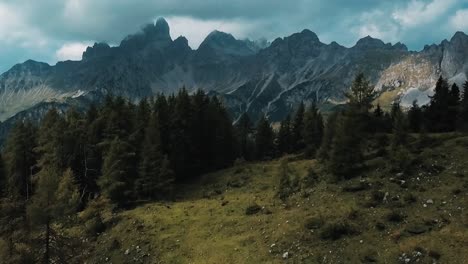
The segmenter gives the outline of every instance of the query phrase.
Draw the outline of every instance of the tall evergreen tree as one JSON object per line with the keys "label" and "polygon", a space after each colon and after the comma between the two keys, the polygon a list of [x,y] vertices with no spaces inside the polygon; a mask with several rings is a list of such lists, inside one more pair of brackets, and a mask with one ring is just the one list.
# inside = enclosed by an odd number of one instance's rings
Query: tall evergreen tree
{"label": "tall evergreen tree", "polygon": [[139,169],[139,176],[135,183],[135,187],[136,195],[141,198],[148,199],[160,198],[171,193],[174,176],[169,167],[167,158],[162,153],[160,141],[160,134],[156,116],[154,115],[150,117],[150,121],[146,129]]}
{"label": "tall evergreen tree", "polygon": [[363,73],[359,73],[355,78],[352,83],[350,91],[345,94],[349,101],[349,106],[359,113],[367,113],[372,107],[372,103],[375,98],[376,93],[368,80]]}
{"label": "tall evergreen tree", "polygon": [[415,133],[419,133],[421,131],[423,123],[423,113],[417,102],[417,100],[414,100],[411,107],[408,112],[408,121],[410,130]]}
{"label": "tall evergreen tree", "polygon": [[302,132],[303,134],[304,126],[304,122],[305,106],[303,102],[301,102],[298,107],[295,114],[292,126],[292,143],[293,151],[299,151],[305,148]]}
{"label": "tall evergreen tree", "polygon": [[346,95],[349,101],[348,107],[345,112],[338,116],[335,126],[336,131],[331,144],[331,149],[329,152],[328,166],[332,173],[339,177],[348,177],[352,176],[353,172],[361,166],[363,158],[362,142],[365,137],[365,133],[369,131],[369,111],[372,107],[372,103],[375,97],[375,93],[373,88],[363,74],[359,74],[355,77],[350,90]]}
{"label": "tall evergreen tree", "polygon": [[440,77],[436,84],[435,91],[434,95],[430,97],[430,103],[428,109],[428,118],[431,125],[430,127],[432,131],[437,132],[447,132],[452,130],[450,122],[451,121],[449,108],[451,99],[449,87],[447,80],[441,77]]}
{"label": "tall evergreen tree", "polygon": [[310,107],[305,114],[304,120],[304,124],[303,137],[306,148],[306,155],[310,157],[314,156],[321,144],[322,140],[324,127],[323,120],[322,116],[314,102]]}
{"label": "tall evergreen tree", "polygon": [[43,263],[65,263],[74,254],[67,255],[63,253],[66,250],[65,245],[59,243],[60,232],[54,231],[54,224],[61,221],[67,220],[67,218],[76,214],[76,210],[78,205],[79,197],[78,187],[74,182],[72,172],[69,168],[62,176],[56,173],[58,170],[51,165],[47,164],[42,169],[38,176],[37,183],[37,188],[32,199],[32,203],[28,206],[27,211],[28,217],[33,227],[41,230],[42,244],[45,249],[38,252],[43,252],[41,259]]}
{"label": "tall evergreen tree", "polygon": [[463,130],[464,131],[468,131],[468,81],[466,81],[463,86],[463,93],[461,97],[460,106],[460,112],[459,116],[458,125],[459,129]]}
{"label": "tall evergreen tree", "polygon": [[111,141],[110,147],[105,156],[102,171],[102,175],[98,180],[98,184],[103,194],[113,202],[122,205],[131,197],[132,191],[132,182],[129,174],[132,172],[132,160],[135,156],[135,152],[132,152],[132,148],[128,143],[116,136],[112,142]]}
{"label": "tall evergreen tree", "polygon": [[253,125],[247,113],[243,113],[239,119],[236,125],[237,136],[239,143],[239,155],[245,159],[249,160],[253,159],[254,153],[254,146],[252,138],[253,132]]}
{"label": "tall evergreen tree", "polygon": [[274,133],[270,124],[268,120],[264,114],[259,121],[257,125],[255,138],[256,152],[256,157],[261,160],[267,158],[271,158],[273,154],[274,150],[274,146],[273,142],[274,138]]}
{"label": "tall evergreen tree", "polygon": [[392,144],[393,146],[406,145],[407,141],[407,124],[405,116],[402,110],[401,109],[400,104],[399,102],[395,102],[393,108],[394,109],[392,113],[393,117],[393,137]]}
{"label": "tall evergreen tree", "polygon": [[290,153],[292,149],[291,142],[292,144],[291,124],[290,115],[288,114],[285,119],[281,122],[279,130],[277,136],[278,152],[279,150],[280,154]]}
{"label": "tall evergreen tree", "polygon": [[3,156],[1,152],[0,153],[0,198],[2,198],[5,196],[7,189],[7,185],[6,187],[7,180],[5,170],[5,166]]}
{"label": "tall evergreen tree", "polygon": [[457,84],[453,83],[452,87],[451,87],[449,96],[449,100],[448,105],[449,103],[448,116],[449,120],[447,120],[449,128],[450,131],[454,131],[457,127],[457,123],[459,119],[460,105],[460,90]]}
{"label": "tall evergreen tree", "polygon": [[8,196],[28,199],[32,194],[31,175],[35,172],[36,156],[34,149],[36,146],[36,128],[29,122],[18,121],[14,126],[10,132],[7,140],[4,152],[6,180],[6,191]]}
{"label": "tall evergreen tree", "polygon": [[363,159],[362,148],[362,134],[356,128],[356,122],[358,122],[358,116],[347,114],[338,115],[335,126],[336,131],[334,135],[329,153],[328,167],[333,174],[339,178],[350,178],[354,173],[362,164]]}

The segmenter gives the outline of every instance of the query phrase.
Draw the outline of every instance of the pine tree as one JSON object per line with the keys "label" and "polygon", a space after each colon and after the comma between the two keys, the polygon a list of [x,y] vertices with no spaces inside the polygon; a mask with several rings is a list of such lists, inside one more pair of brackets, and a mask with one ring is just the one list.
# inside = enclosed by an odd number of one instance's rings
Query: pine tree
{"label": "pine tree", "polygon": [[444,78],[440,77],[436,84],[435,90],[435,94],[430,97],[430,103],[428,109],[428,118],[431,125],[430,127],[432,131],[437,132],[447,132],[452,130],[450,122],[451,122],[450,113],[449,108],[451,99],[448,82]]}
{"label": "pine tree", "polygon": [[328,167],[333,174],[339,178],[349,178],[354,175],[355,170],[362,166],[363,157],[361,144],[362,140],[362,133],[355,127],[358,120],[357,116],[352,115],[348,114],[342,114],[337,117],[335,128],[336,130],[331,145],[331,149],[329,153]]}
{"label": "pine tree", "polygon": [[315,103],[312,104],[305,114],[304,121],[303,139],[306,147],[306,151],[305,152],[307,157],[313,157],[317,151],[321,144],[322,140],[324,127],[323,124],[323,120],[322,116],[317,107]]}
{"label": "pine tree", "polygon": [[7,189],[7,179],[5,171],[5,166],[3,156],[1,152],[0,154],[0,198],[2,198],[6,195]]}
{"label": "pine tree", "polygon": [[410,130],[415,133],[419,133],[421,131],[423,123],[423,113],[417,102],[417,100],[414,100],[411,107],[408,112],[408,121]]}
{"label": "pine tree", "polygon": [[262,159],[271,158],[274,150],[273,147],[274,134],[271,126],[268,120],[264,114],[259,121],[257,125],[255,139],[256,151],[256,155],[257,159],[262,160]]}
{"label": "pine tree", "polygon": [[[27,215],[33,227],[42,230],[41,235],[43,243],[41,243],[44,248],[44,253],[42,259],[43,263],[54,263],[66,261],[70,256],[64,257],[66,249],[65,245],[61,244],[59,239],[60,233],[54,230],[54,224],[61,221],[66,221],[75,214],[78,205],[79,197],[78,187],[73,181],[72,171],[69,168],[62,176],[57,173],[58,169],[48,165],[41,169],[37,181],[37,188],[30,204],[27,209]],[[68,248],[68,250],[73,250],[73,248]]]}
{"label": "pine tree", "polygon": [[372,132],[377,133],[382,133],[387,132],[387,127],[385,113],[382,109],[380,105],[380,103],[378,103],[374,110],[372,118]]}
{"label": "pine tree", "polygon": [[395,102],[393,107],[391,108],[395,109],[392,111],[393,119],[393,137],[392,146],[397,147],[395,146],[406,145],[407,141],[407,124],[405,116],[402,110],[401,109],[399,102]]}
{"label": "pine tree", "polygon": [[370,123],[369,112],[372,106],[372,102],[376,96],[373,88],[363,74],[358,74],[353,82],[350,90],[346,95],[349,101],[349,107],[337,118],[335,126],[336,131],[334,135],[328,155],[328,167],[332,173],[339,177],[349,178],[356,170],[363,166],[362,162],[363,158],[362,142],[365,137],[365,133],[369,131],[368,124]]}
{"label": "pine tree", "polygon": [[281,154],[290,153],[292,149],[291,144],[292,142],[291,125],[290,115],[288,114],[285,119],[281,122],[277,137],[278,150]]}
{"label": "pine tree", "polygon": [[132,169],[132,160],[135,156],[135,152],[132,152],[132,147],[126,142],[116,137],[111,143],[109,149],[105,155],[102,171],[102,175],[98,180],[98,184],[103,194],[113,202],[119,205],[123,205],[131,196],[131,192],[132,190],[130,174]]}
{"label": "pine tree", "polygon": [[447,120],[449,129],[449,131],[453,131],[456,129],[457,125],[457,121],[459,120],[460,104],[460,90],[457,84],[455,83],[454,82],[450,90],[449,99],[448,116],[449,120]]}
{"label": "pine tree", "polygon": [[337,125],[339,114],[338,112],[333,112],[328,118],[325,126],[324,133],[321,145],[318,151],[318,158],[319,158],[323,161],[328,161],[330,158],[330,154],[332,146],[333,140],[334,139]]}
{"label": "pine tree", "polygon": [[359,113],[367,113],[372,107],[372,103],[375,98],[376,93],[370,83],[364,75],[363,73],[359,73],[355,78],[352,83],[350,91],[345,94],[349,101],[350,107],[355,111]]}
{"label": "pine tree", "polygon": [[139,168],[139,176],[135,183],[135,187],[136,195],[141,198],[148,199],[160,198],[165,195],[169,195],[172,189],[172,185],[174,180],[174,176],[170,169],[167,158],[161,153],[160,134],[156,116],[154,114],[150,117],[150,121],[145,131],[145,136]]}
{"label": "pine tree", "polygon": [[192,144],[193,128],[193,109],[190,97],[185,89],[181,89],[175,99],[174,105],[174,109],[172,113],[171,138],[170,140],[171,144],[169,157],[178,180],[186,180],[195,174],[192,171],[193,166],[192,161],[194,156],[194,152]]}
{"label": "pine tree", "polygon": [[247,160],[252,160],[254,156],[254,145],[252,141],[253,125],[247,113],[243,113],[239,119],[236,125],[236,130],[239,143],[239,152],[240,156]]}
{"label": "pine tree", "polygon": [[36,146],[36,128],[29,122],[20,122],[22,121],[16,123],[10,132],[7,140],[4,152],[6,180],[6,195],[12,197],[28,199],[32,194],[31,175],[35,172],[36,156],[34,149]]}
{"label": "pine tree", "polygon": [[304,122],[305,106],[303,102],[301,102],[298,107],[295,114],[292,126],[292,143],[293,151],[296,152],[301,150],[305,147],[302,134],[304,129]]}
{"label": "pine tree", "polygon": [[463,92],[462,97],[460,103],[460,111],[458,123],[458,128],[463,131],[468,131],[468,81],[466,81],[463,86]]}
{"label": "pine tree", "polygon": [[378,103],[374,111],[374,116],[377,118],[382,118],[384,114],[383,110],[381,108],[380,103]]}

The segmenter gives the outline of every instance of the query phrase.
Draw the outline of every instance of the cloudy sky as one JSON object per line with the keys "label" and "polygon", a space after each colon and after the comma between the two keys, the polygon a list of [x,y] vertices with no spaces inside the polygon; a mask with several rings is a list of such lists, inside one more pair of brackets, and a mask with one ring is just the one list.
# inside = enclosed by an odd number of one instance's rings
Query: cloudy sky
{"label": "cloudy sky", "polygon": [[215,29],[231,33],[238,38],[249,38],[253,39],[264,37],[270,40],[297,32],[307,28],[315,32],[324,43],[335,41],[345,46],[353,46],[359,38],[369,35],[392,43],[400,41],[406,44],[411,50],[421,50],[425,44],[438,43],[445,38],[449,38],[457,31],[468,32],[468,0],[290,0],[0,0],[0,73],[17,63],[32,59],[53,64],[60,60],[78,60],[86,46],[101,41],[116,45],[127,35],[138,31],[142,25],[153,21],[159,17],[165,17],[170,25],[172,38],[183,35],[187,37],[192,48],[196,48],[208,33]]}

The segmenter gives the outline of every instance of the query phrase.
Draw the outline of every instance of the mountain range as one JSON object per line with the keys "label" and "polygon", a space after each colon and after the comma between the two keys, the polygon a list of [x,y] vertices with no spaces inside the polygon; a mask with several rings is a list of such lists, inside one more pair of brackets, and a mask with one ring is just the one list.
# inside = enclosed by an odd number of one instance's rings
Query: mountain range
{"label": "mountain range", "polygon": [[416,98],[420,104],[427,103],[439,76],[447,77],[450,82],[463,83],[468,73],[468,35],[458,31],[450,40],[445,40],[438,44],[426,45],[422,51],[409,51],[403,43],[390,44],[369,36],[361,39],[352,47],[348,48],[334,42],[327,44],[320,41],[316,34],[307,29],[283,38],[278,38],[270,43],[265,40],[255,41],[235,39],[231,34],[218,31],[211,32],[196,50],[192,49],[185,37],[171,38],[169,24],[161,17],[154,23],[144,26],[141,31],[122,40],[119,46],[112,47],[105,43],[96,43],[84,51],[81,61],[62,61],[53,66],[46,63],[29,60],[14,66],[0,76],[0,123],[0,138],[15,120],[27,117],[39,118],[49,107],[56,107],[64,111],[71,106],[85,109],[90,103],[102,100],[106,94],[121,95],[133,101],[159,93],[174,93],[183,86],[191,92],[200,89],[221,97],[235,120],[245,111],[255,120],[265,112],[272,121],[282,120],[299,102],[317,100],[324,109],[344,102],[344,95],[355,75],[361,71],[369,78],[379,93],[378,102],[387,107],[394,99],[400,99],[403,105],[408,105]]}

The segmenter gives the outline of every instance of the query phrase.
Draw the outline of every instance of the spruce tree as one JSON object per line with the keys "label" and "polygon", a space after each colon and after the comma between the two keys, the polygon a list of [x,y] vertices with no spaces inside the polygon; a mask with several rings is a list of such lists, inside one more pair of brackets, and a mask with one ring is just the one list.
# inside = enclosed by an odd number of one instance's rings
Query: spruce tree
{"label": "spruce tree", "polygon": [[362,143],[365,137],[365,133],[369,131],[368,124],[369,126],[369,111],[372,106],[372,102],[376,96],[373,88],[363,74],[358,74],[353,82],[350,90],[346,95],[349,101],[347,109],[337,118],[335,126],[336,131],[331,144],[331,149],[328,154],[329,158],[327,164],[332,173],[341,178],[348,178],[352,176],[355,171],[363,166],[363,156]]}
{"label": "spruce tree", "polygon": [[305,106],[303,102],[301,102],[298,107],[295,114],[292,126],[292,143],[293,151],[296,152],[301,150],[305,147],[302,134],[304,129],[304,122]]}
{"label": "spruce tree", "polygon": [[460,111],[458,123],[458,128],[463,131],[468,131],[468,81],[466,81],[463,86],[463,93],[461,97],[460,106]]}
{"label": "spruce tree", "polygon": [[333,174],[339,178],[343,178],[347,179],[352,177],[356,169],[362,167],[363,158],[362,149],[362,133],[356,129],[356,123],[358,120],[357,116],[348,114],[342,114],[337,117],[335,128],[336,130],[331,145],[331,149],[329,153],[328,167]]}
{"label": "spruce tree", "polygon": [[105,155],[102,171],[102,175],[98,180],[98,184],[103,194],[113,202],[118,205],[122,205],[131,197],[132,191],[132,182],[130,176],[132,169],[132,160],[135,156],[135,152],[132,152],[132,148],[128,143],[116,136],[111,143],[109,149]]}
{"label": "spruce tree", "polygon": [[36,170],[36,154],[34,150],[36,146],[36,128],[29,122],[18,121],[11,130],[7,139],[4,153],[6,182],[6,195],[12,197],[28,199],[32,194],[31,176]]}
{"label": "spruce tree", "polygon": [[277,137],[278,150],[280,154],[290,153],[292,149],[291,142],[292,144],[291,124],[290,115],[288,114],[285,119],[281,122]]}
{"label": "spruce tree", "polygon": [[417,100],[414,100],[411,107],[408,112],[408,121],[410,130],[415,133],[419,133],[421,131],[423,123],[423,113],[417,102]]}
{"label": "spruce tree", "polygon": [[428,109],[428,118],[431,125],[430,127],[433,132],[447,132],[452,130],[450,122],[450,110],[449,110],[451,98],[449,87],[446,79],[440,77],[436,84],[435,91],[434,95],[430,97],[430,103]]}
{"label": "spruce tree", "polygon": [[449,120],[447,120],[449,129],[449,131],[455,131],[457,127],[457,123],[459,119],[460,105],[460,90],[457,84],[455,83],[454,82],[450,90],[449,99],[448,116]]}
{"label": "spruce tree", "polygon": [[407,141],[407,124],[405,116],[402,110],[401,109],[399,102],[395,102],[393,108],[394,109],[392,114],[393,116],[393,135],[392,146],[394,147],[402,145],[406,145]]}
{"label": "spruce tree", "polygon": [[255,138],[256,154],[257,159],[261,160],[272,157],[274,150],[273,139],[274,141],[274,133],[270,124],[268,120],[265,115],[262,115],[257,125]]}
{"label": "spruce tree", "polygon": [[363,73],[359,73],[353,81],[351,86],[350,91],[345,94],[349,102],[349,106],[358,113],[367,113],[372,107],[372,103],[375,98],[376,94],[373,87]]}
{"label": "spruce tree", "polygon": [[60,232],[54,228],[56,223],[63,221],[68,221],[70,217],[76,214],[79,198],[78,186],[74,182],[72,172],[69,168],[63,175],[58,174],[58,169],[48,164],[43,166],[38,176],[36,190],[31,203],[27,209],[27,214],[33,228],[41,230],[41,241],[40,245],[44,248],[42,257],[41,258],[44,263],[63,263],[76,253],[65,254],[65,250],[73,250],[73,248],[66,248],[65,245],[60,243]]}
{"label": "spruce tree", "polygon": [[243,113],[239,119],[236,125],[236,129],[239,146],[239,155],[246,160],[252,160],[254,156],[254,145],[252,139],[253,130],[253,125],[249,116],[247,113]]}
{"label": "spruce tree", "polygon": [[304,121],[303,139],[305,144],[306,148],[305,152],[306,156],[311,157],[315,156],[315,154],[320,146],[322,141],[323,133],[324,128],[322,116],[314,102],[310,107],[305,114]]}
{"label": "spruce tree", "polygon": [[135,183],[136,196],[140,198],[147,199],[161,198],[165,195],[169,195],[172,189],[172,185],[174,180],[174,176],[169,167],[167,158],[162,154],[162,150],[160,142],[160,133],[157,121],[157,118],[154,113],[150,118],[150,121],[145,131],[145,136],[139,168],[139,176]]}

